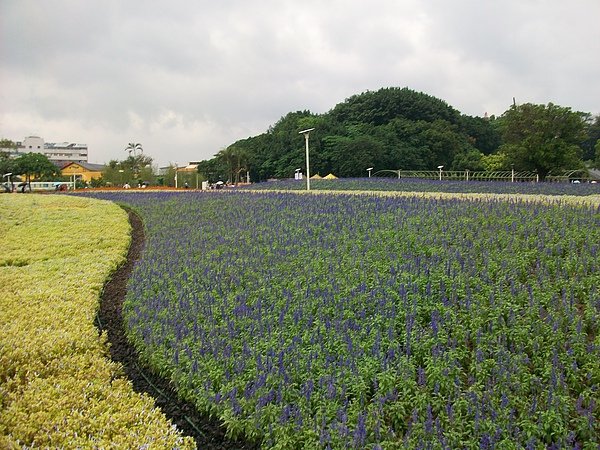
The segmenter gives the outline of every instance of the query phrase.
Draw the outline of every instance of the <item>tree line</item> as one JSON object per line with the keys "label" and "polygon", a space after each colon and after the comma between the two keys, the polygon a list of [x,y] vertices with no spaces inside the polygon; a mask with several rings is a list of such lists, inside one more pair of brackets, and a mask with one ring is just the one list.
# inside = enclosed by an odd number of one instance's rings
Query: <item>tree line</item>
{"label": "tree line", "polygon": [[[43,181],[50,180],[54,180],[60,173],[59,168],[52,163],[45,155],[38,153],[25,153],[15,158],[11,158],[9,152],[0,152],[0,172],[3,177],[2,181],[6,189],[11,189],[15,186],[9,186],[8,183],[10,178],[4,175],[11,174],[14,176],[23,175],[26,180],[19,180],[19,183],[26,183],[31,191],[30,184],[32,178]],[[11,141],[3,138],[0,142],[0,148],[12,150],[16,149],[16,145]]]}
{"label": "tree line", "polygon": [[304,137],[297,132],[304,129],[315,128],[310,137],[311,174],[325,175],[331,173],[343,177],[366,177],[366,169],[434,170],[442,164],[446,170],[503,170],[536,171],[542,180],[551,172],[584,168],[586,163],[600,168],[600,117],[556,105],[514,104],[500,117],[475,117],[463,114],[440,99],[406,88],[391,87],[352,96],[324,114],[314,114],[307,110],[288,113],[262,134],[237,141],[220,151],[211,159],[201,162],[198,171],[211,182],[220,179],[236,184],[248,173],[253,181],[293,176],[296,169],[305,167]]}

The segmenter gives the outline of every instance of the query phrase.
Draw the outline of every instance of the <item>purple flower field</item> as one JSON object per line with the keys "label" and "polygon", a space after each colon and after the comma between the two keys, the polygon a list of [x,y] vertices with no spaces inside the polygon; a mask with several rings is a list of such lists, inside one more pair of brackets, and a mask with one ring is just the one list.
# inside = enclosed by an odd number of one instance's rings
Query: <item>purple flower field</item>
{"label": "purple flower field", "polygon": [[[400,179],[394,178],[375,177],[371,178],[348,178],[329,180],[321,179],[311,180],[311,189],[317,190],[392,191],[419,192],[481,193],[510,194],[558,195],[586,196],[591,195],[600,195],[600,183],[553,183],[517,182],[513,183],[505,181],[468,181],[434,180],[411,178],[404,178]],[[306,189],[306,180],[291,180],[272,181],[252,184],[243,188],[258,190],[301,190]]]}
{"label": "purple flower field", "polygon": [[222,420],[232,435],[242,434],[261,441],[264,448],[396,449],[409,448],[528,448],[597,448],[600,443],[600,290],[600,211],[597,207],[519,201],[430,199],[425,198],[252,192],[111,192],[89,194],[133,207],[144,219],[147,246],[131,277],[124,313],[129,336],[146,362],[173,381],[181,395]]}

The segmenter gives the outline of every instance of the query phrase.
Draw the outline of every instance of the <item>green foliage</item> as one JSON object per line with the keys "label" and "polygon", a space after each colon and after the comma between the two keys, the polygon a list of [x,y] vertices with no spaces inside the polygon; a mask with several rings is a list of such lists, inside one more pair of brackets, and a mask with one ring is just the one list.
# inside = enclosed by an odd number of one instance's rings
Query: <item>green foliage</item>
{"label": "green foliage", "polygon": [[0,149],[16,149],[16,145],[14,142],[14,141],[7,139],[0,139]]}
{"label": "green foliage", "polygon": [[153,160],[150,156],[139,153],[135,155],[131,155],[122,161],[114,160],[109,161],[102,173],[102,178],[106,184],[117,186],[121,186],[126,183],[134,186],[139,181],[144,181],[152,184],[156,184],[156,177],[152,165]]}
{"label": "green foliage", "polygon": [[485,170],[484,159],[483,161],[484,155],[476,149],[470,148],[456,154],[452,162],[451,170],[467,170],[476,171]]}
{"label": "green foliage", "polygon": [[460,113],[448,105],[443,101],[432,96],[414,91],[407,88],[384,88],[375,92],[369,91],[351,97],[341,104],[336,105],[330,113],[333,120],[343,123],[367,123],[375,125],[383,125],[398,117],[414,121],[421,121],[432,122],[436,120],[443,120],[453,124],[459,123]]}
{"label": "green foliage", "polygon": [[153,161],[152,157],[147,155],[139,154],[134,156],[129,156],[124,160],[119,163],[120,168],[127,169],[134,171],[140,171],[145,168],[151,167]]}
{"label": "green foliage", "polygon": [[[596,116],[592,119],[591,115],[584,116],[585,120],[585,130],[587,137],[582,144],[583,153],[582,158],[585,161],[593,161],[595,157],[596,147],[600,139],[600,115]],[[600,167],[598,164],[596,167]]]}
{"label": "green foliage", "polygon": [[242,172],[246,172],[248,169],[248,160],[249,156],[248,153],[243,146],[239,146],[235,144],[221,150],[215,157],[220,161],[222,166],[227,167],[227,176],[225,177],[227,182],[237,185],[240,181]]}
{"label": "green foliage", "polygon": [[175,180],[176,168],[177,168],[175,164],[171,163],[161,175],[157,176],[157,184],[162,186],[175,187]]}
{"label": "green foliage", "polygon": [[2,175],[8,173],[14,173],[15,169],[14,160],[10,158],[8,153],[2,152],[0,152],[0,175]]}
{"label": "green foliage", "polygon": [[[177,184],[178,188],[186,187],[186,183],[188,188],[196,189],[201,187],[201,183],[205,180],[204,176],[200,173],[196,171],[178,171],[177,174]],[[173,180],[173,186],[174,184],[174,178]]]}
{"label": "green foliage", "polygon": [[44,155],[39,153],[35,153],[26,153],[20,156],[15,159],[13,168],[14,172],[25,175],[28,182],[34,177],[42,181],[51,180],[60,173],[59,169]]}
{"label": "green foliage", "polygon": [[229,170],[225,162],[220,158],[214,158],[210,160],[201,161],[198,167],[198,172],[206,179],[211,183],[219,181],[227,180],[228,176]]}
{"label": "green foliage", "polygon": [[[510,169],[512,165],[519,171],[537,171],[542,180],[551,171],[575,169],[582,167],[581,156],[589,160],[594,158],[594,147],[600,135],[600,119],[551,104],[514,106],[499,118],[475,117],[463,115],[443,101],[432,96],[405,88],[385,88],[352,96],[325,114],[317,115],[307,111],[290,112],[261,135],[238,141],[217,154],[215,158],[202,164],[201,172],[210,178],[209,173],[224,180],[236,181],[236,171],[243,166],[250,169],[252,181],[261,181],[270,178],[290,178],[297,168],[305,169],[304,138],[297,133],[303,129],[315,127],[310,136],[311,174],[327,174],[331,172],[342,177],[365,177],[367,167],[373,167],[377,170],[434,170],[439,165],[455,170]],[[235,156],[238,152],[243,155],[237,162]],[[503,156],[495,157],[500,148]]]}
{"label": "green foliage", "polygon": [[106,182],[102,177],[100,178],[92,178],[89,183],[90,187],[95,188],[102,187],[106,186]]}
{"label": "green foliage", "polygon": [[492,172],[497,171],[510,170],[510,164],[505,153],[500,152],[499,152],[488,155],[484,155],[481,159],[482,164],[484,170]]}
{"label": "green foliage", "polygon": [[485,155],[495,152],[502,143],[501,136],[497,129],[495,118],[488,118],[474,117],[463,115],[461,118],[461,127],[471,139],[474,146],[476,148]]}
{"label": "green foliage", "polygon": [[551,103],[547,105],[537,105],[528,103],[521,105],[514,105],[501,117],[504,143],[499,150],[506,154],[509,163],[514,165],[516,170],[526,170],[537,171],[542,181],[552,171],[575,169],[582,167],[581,156],[582,152],[580,146],[585,138],[584,127],[584,114],[576,112],[572,112],[570,108],[558,106]]}
{"label": "green foliage", "polygon": [[323,170],[322,175],[326,175],[330,172],[334,173],[342,177],[355,177],[366,176],[365,168],[370,167],[381,166],[384,153],[384,147],[382,143],[375,138],[369,135],[361,135],[355,139],[343,136],[331,136],[324,139],[325,145],[323,150],[324,158],[329,158],[328,165],[328,169]]}
{"label": "green foliage", "polygon": [[[481,166],[479,153],[488,154],[496,150],[500,141],[499,133],[491,120],[464,116],[441,100],[431,96],[405,88],[387,88],[374,92],[369,91],[351,97],[325,114],[316,115],[308,111],[291,112],[283,117],[264,134],[238,141],[218,153],[214,159],[201,165],[201,172],[218,174],[223,179],[235,180],[236,169],[247,163],[253,180],[291,177],[298,167],[305,173],[305,157],[304,138],[297,133],[302,129],[315,128],[310,137],[311,174],[325,175],[331,173],[344,177],[365,176],[367,167],[378,169],[395,169],[430,170],[442,164],[448,167],[470,168],[474,170]],[[232,153],[243,152],[243,163],[237,163]]]}

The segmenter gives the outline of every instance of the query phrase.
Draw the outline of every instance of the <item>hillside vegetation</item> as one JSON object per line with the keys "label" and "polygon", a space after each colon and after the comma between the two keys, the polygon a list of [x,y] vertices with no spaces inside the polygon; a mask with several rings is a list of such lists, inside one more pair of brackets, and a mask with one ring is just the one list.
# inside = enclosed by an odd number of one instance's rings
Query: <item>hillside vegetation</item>
{"label": "hillside vegetation", "polygon": [[262,134],[235,142],[223,149],[212,160],[201,162],[199,171],[212,182],[220,179],[238,183],[249,171],[252,181],[292,177],[297,168],[305,169],[304,139],[299,130],[316,128],[310,135],[310,155],[311,174],[334,174],[341,177],[365,177],[368,166],[375,169],[434,170],[442,164],[445,170],[518,170],[537,171],[542,178],[551,171],[584,168],[583,160],[594,160],[595,145],[600,135],[600,118],[555,105],[513,105],[500,117],[475,117],[463,114],[441,99],[406,88],[389,87],[352,96],[323,114],[315,114],[308,111],[289,112]]}

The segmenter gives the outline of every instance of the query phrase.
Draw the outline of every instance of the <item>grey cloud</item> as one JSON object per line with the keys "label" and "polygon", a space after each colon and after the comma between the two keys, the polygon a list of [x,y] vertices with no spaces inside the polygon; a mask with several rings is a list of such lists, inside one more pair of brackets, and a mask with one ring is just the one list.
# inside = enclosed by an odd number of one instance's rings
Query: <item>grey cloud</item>
{"label": "grey cloud", "polygon": [[33,129],[62,134],[47,136],[48,140],[75,140],[74,135],[86,140],[95,163],[122,156],[119,142],[142,141],[158,162],[172,161],[175,147],[182,163],[187,159],[208,158],[232,141],[262,132],[289,111],[303,109],[323,113],[350,95],[387,86],[405,86],[436,95],[467,114],[502,113],[515,95],[523,101],[552,102],[598,113],[600,36],[593,18],[600,16],[597,0],[580,0],[577,7],[548,0],[485,2],[469,0],[375,0],[368,2],[335,0],[327,3],[311,0],[300,3],[288,0],[197,2],[182,1],[56,1],[8,0],[0,4],[0,82],[0,135],[19,140]]}

